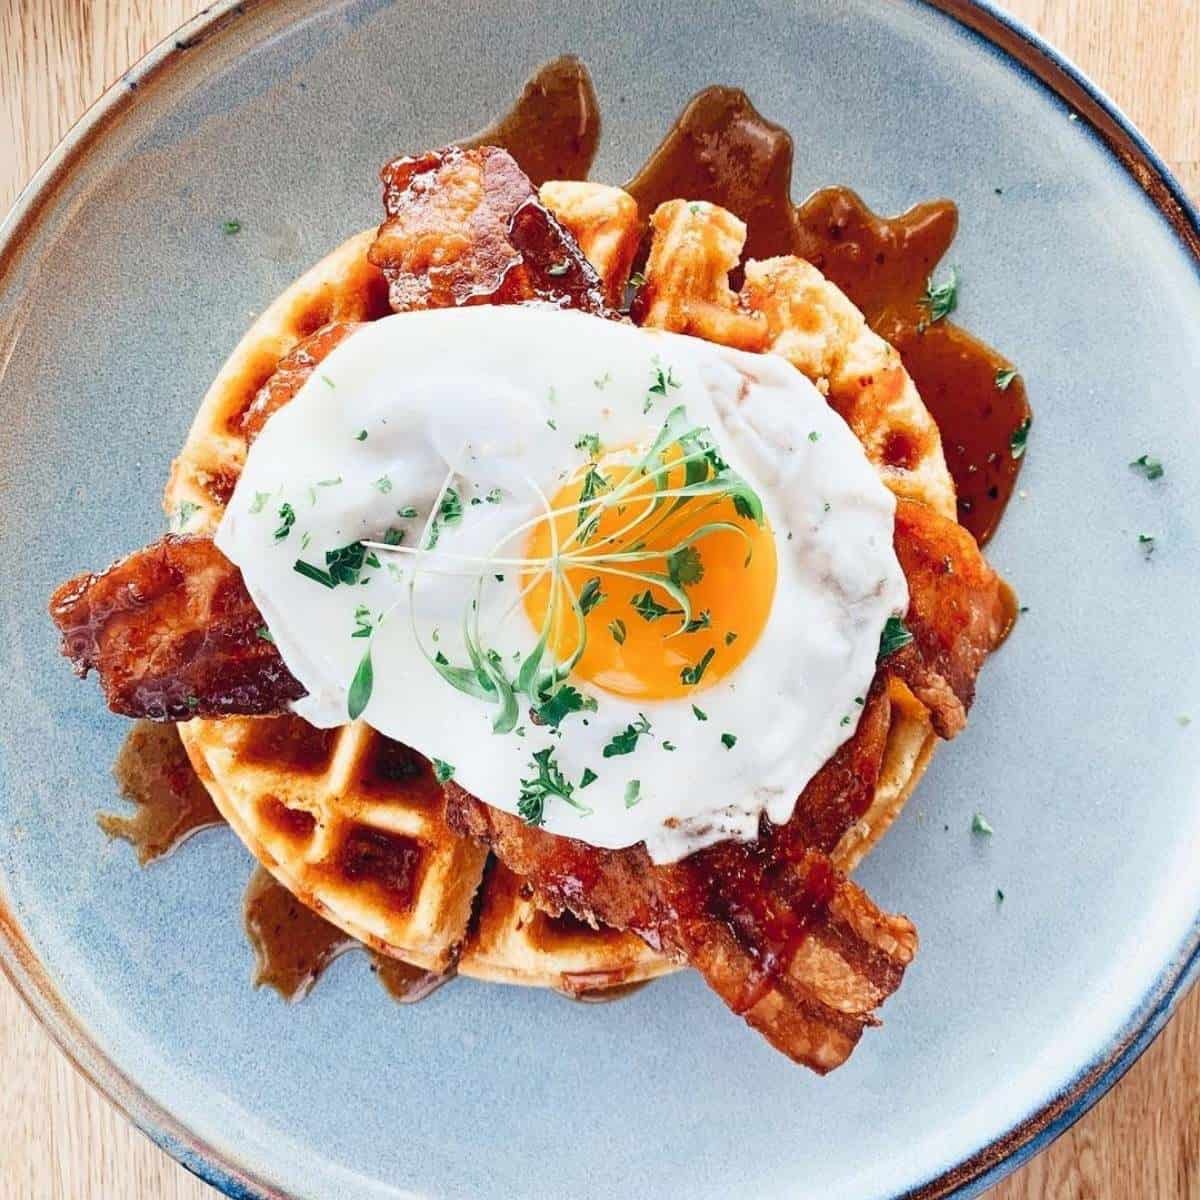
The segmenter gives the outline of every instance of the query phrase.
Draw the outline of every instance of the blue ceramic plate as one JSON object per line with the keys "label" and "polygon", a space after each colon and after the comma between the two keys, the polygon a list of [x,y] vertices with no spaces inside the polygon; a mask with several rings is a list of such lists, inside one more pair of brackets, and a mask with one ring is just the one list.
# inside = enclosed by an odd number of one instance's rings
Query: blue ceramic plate
{"label": "blue ceramic plate", "polygon": [[[872,0],[735,1],[683,7],[652,0],[513,0],[465,5],[307,0],[218,5],[119,81],[40,172],[0,235],[0,560],[7,564],[0,614],[0,953],[19,987],[79,1065],[173,1155],[234,1196],[726,1196],[870,1198],[979,1191],[1066,1127],[1117,1078],[1159,1029],[1196,970],[1200,887],[1200,640],[1196,636],[1200,487],[1197,460],[1200,303],[1196,217],[1159,162],[1102,95],[1042,45],[983,5]],[[1038,414],[1022,487],[990,552],[1031,610],[985,674],[969,731],[943,753],[863,877],[879,903],[915,917],[923,950],[884,1018],[845,1068],[823,1081],[791,1065],[727,1013],[696,977],[680,974],[609,1007],[572,1006],[553,995],[461,982],[415,1008],[396,1009],[357,959],[343,959],[307,1002],[290,1010],[270,991],[254,992],[238,913],[249,857],[229,833],[211,834],[145,873],[95,828],[95,810],[112,802],[111,763],[126,729],[60,660],[44,604],[55,582],[157,536],[161,484],[204,388],[254,313],[327,249],[379,217],[375,171],[390,154],[462,135],[501,109],[536,64],[569,50],[589,63],[607,118],[594,178],[619,181],[644,158],[690,93],[711,82],[737,84],[798,139],[795,192],[845,182],[886,213],[938,194],[960,201],[961,320],[1020,365]],[[1166,477],[1150,483],[1126,465],[1145,451],[1165,460]],[[971,837],[975,810],[986,812],[996,835]],[[221,234],[227,216],[243,220],[239,237]],[[1138,533],[1158,539],[1147,560]]]}

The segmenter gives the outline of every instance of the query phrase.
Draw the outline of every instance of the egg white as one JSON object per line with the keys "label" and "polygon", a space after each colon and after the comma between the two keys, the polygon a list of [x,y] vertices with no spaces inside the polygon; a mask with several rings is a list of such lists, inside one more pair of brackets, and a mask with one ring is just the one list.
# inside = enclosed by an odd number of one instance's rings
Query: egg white
{"label": "egg white", "polygon": [[[314,725],[327,728],[347,721],[348,690],[368,641],[354,637],[357,607],[367,605],[371,624],[385,614],[370,640],[374,682],[363,719],[383,733],[453,767],[455,781],[489,804],[514,813],[535,752],[549,746],[565,778],[577,785],[587,768],[598,778],[575,795],[590,814],[555,799],[545,808],[545,829],[609,848],[644,842],[655,862],[672,861],[721,838],[754,838],[761,813],[786,822],[803,787],[856,728],[886,618],[905,611],[908,591],[892,546],[894,503],[848,428],[807,379],[779,357],[744,354],[694,339],[542,307],[482,307],[393,315],[359,330],[335,350],[289,404],[273,416],[253,446],[217,534],[217,545],[241,570],[287,665],[310,693],[294,710]],[[575,443],[594,432],[606,447],[649,444],[673,406],[685,405],[690,424],[708,426],[722,457],[758,491],[777,540],[777,586],[770,617],[755,646],[738,669],[681,700],[630,700],[582,683],[598,711],[568,716],[558,736],[520,715],[522,733],[493,734],[494,706],[453,689],[431,666],[413,634],[454,663],[468,662],[461,626],[476,588],[472,576],[421,571],[410,597],[411,558],[363,571],[367,583],[326,588],[294,571],[297,557],[323,567],[325,550],[399,529],[407,546],[421,545],[448,480],[462,498],[461,522],[439,522],[438,542],[425,567],[472,569],[452,556],[487,556],[510,531],[534,518],[587,456]],[[519,568],[498,563],[487,571],[477,618],[485,641],[511,667],[538,639],[519,597]],[[603,746],[643,713],[652,728],[630,755],[603,758]],[[666,398],[648,391],[660,366],[676,381]],[[275,538],[284,502],[296,516],[285,536]],[[524,536],[501,549],[499,558],[524,552]],[[638,782],[637,804],[625,803],[631,779]]]}

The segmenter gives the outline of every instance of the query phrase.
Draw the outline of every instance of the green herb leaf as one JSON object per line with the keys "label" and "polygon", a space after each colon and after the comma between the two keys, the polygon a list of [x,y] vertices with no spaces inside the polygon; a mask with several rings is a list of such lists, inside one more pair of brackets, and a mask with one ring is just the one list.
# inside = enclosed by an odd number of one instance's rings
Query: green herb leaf
{"label": "green herb leaf", "polygon": [[667,557],[667,566],[670,579],[678,586],[684,587],[697,584],[703,579],[704,571],[700,555],[694,546],[684,546]]}
{"label": "green herb leaf", "polygon": [[602,753],[605,758],[626,755],[631,753],[636,749],[640,736],[650,733],[651,727],[650,723],[644,714],[639,713],[637,722],[627,725],[622,732],[615,735],[604,747]]}
{"label": "green herb leaf", "polygon": [[692,633],[709,628],[711,625],[711,615],[709,610],[702,610],[699,616],[688,622],[684,628],[684,633]]}
{"label": "green herb leaf", "polygon": [[542,702],[533,712],[535,723],[557,728],[565,717],[573,713],[583,711],[595,712],[598,706],[595,697],[586,697],[571,685],[563,685]]}
{"label": "green herb leaf", "polygon": [[256,492],[254,499],[249,508],[250,514],[257,514],[261,513],[270,497],[270,492]]}
{"label": "green herb leaf", "polygon": [[443,784],[449,781],[454,777],[455,771],[455,767],[447,762],[435,757],[431,759],[435,777],[438,782]]}
{"label": "green herb leaf", "polygon": [[681,682],[692,687],[700,682],[708,666],[715,654],[715,650],[710,647],[699,662],[692,666],[683,668],[680,673]]}
{"label": "green herb leaf", "polygon": [[463,508],[461,498],[457,490],[453,488],[447,488],[439,506],[438,519],[447,525],[454,525],[461,522],[463,515]]}
{"label": "green herb leaf", "polygon": [[371,658],[371,648],[369,644],[356,671],[349,688],[347,706],[350,720],[356,720],[365,709],[369,701],[373,687],[373,670]]}
{"label": "green herb leaf", "polygon": [[692,710],[697,720],[703,722],[708,720],[707,714],[693,703]]}
{"label": "green herb leaf", "polygon": [[374,481],[373,485],[380,493],[385,494],[390,493],[393,489],[393,483],[386,474]]}
{"label": "green herb leaf", "polygon": [[673,752],[677,750],[677,746],[669,740],[664,740],[661,744],[664,751]]}
{"label": "green herb leaf", "polygon": [[1027,416],[1016,428],[1010,436],[1010,449],[1011,457],[1015,460],[1022,458],[1026,449],[1031,421]]}
{"label": "green herb leaf", "polygon": [[279,507],[278,514],[281,523],[274,532],[275,541],[284,540],[289,534],[296,520],[294,508],[290,503],[285,502]]}
{"label": "green herb leaf", "polygon": [[406,506],[397,510],[397,516],[403,519],[412,519],[418,517],[418,512],[416,508],[412,506]]}
{"label": "green herb leaf", "polygon": [[361,442],[366,440],[368,436],[368,431],[365,429],[361,429],[355,436],[355,440]]}
{"label": "green herb leaf", "polygon": [[652,622],[665,615],[677,614],[679,610],[671,610],[655,601],[649,588],[645,592],[638,595],[633,596],[630,602],[632,607],[648,622]]}
{"label": "green herb leaf", "polygon": [[255,632],[258,638],[269,643],[274,644],[275,639],[266,625],[258,626]]}
{"label": "green herb leaf", "polygon": [[293,565],[293,570],[305,577],[331,589],[337,586],[337,582],[330,573],[301,559],[297,559]]}
{"label": "green herb leaf", "polygon": [[727,749],[731,749],[736,745],[737,739],[735,735],[728,732],[722,733],[720,740]]}
{"label": "green herb leaf", "polygon": [[553,757],[553,748],[546,748],[534,753],[530,766],[537,771],[536,778],[521,781],[521,789],[518,800],[518,813],[531,827],[544,825],[546,804],[555,798],[562,799],[586,815],[592,812],[573,798],[574,786],[566,780]]}
{"label": "green herb leaf", "polygon": [[820,438],[820,433],[815,430],[809,432],[808,436],[808,440],[813,443],[817,442]]}
{"label": "green herb leaf", "polygon": [[989,836],[994,835],[994,830],[986,818],[980,812],[976,812],[973,817],[971,825],[971,831],[975,834]]}
{"label": "green herb leaf", "polygon": [[354,617],[357,629],[350,635],[354,638],[370,637],[374,629],[374,624],[371,617],[369,608],[365,605],[358,605],[355,610]]}
{"label": "green herb leaf", "polygon": [[1156,547],[1156,539],[1153,535],[1138,534],[1138,543],[1143,549],[1147,559],[1152,555]]}
{"label": "green herb leaf", "polygon": [[1131,468],[1140,473],[1148,480],[1152,481],[1160,478],[1165,474],[1165,470],[1160,460],[1152,458],[1148,454],[1143,454],[1129,464]]}
{"label": "green herb leaf", "polygon": [[195,514],[200,511],[200,505],[194,502],[187,500],[179,502],[176,512],[176,527],[181,530],[187,525]]}
{"label": "green herb leaf", "polygon": [[627,809],[634,807],[640,800],[640,781],[637,779],[628,780],[624,794],[624,804]]}
{"label": "green herb leaf", "polygon": [[614,641],[619,645],[623,645],[626,640],[626,636],[627,632],[625,624],[621,619],[617,618],[609,623],[608,629]]}
{"label": "green herb leaf", "polygon": [[927,311],[927,317],[918,328],[924,328],[944,318],[956,309],[958,296],[959,280],[957,268],[950,267],[948,280],[936,285],[932,276],[928,278],[925,291],[917,303]]}
{"label": "green herb leaf", "polygon": [[881,661],[913,641],[913,635],[901,618],[894,616],[889,616],[882,631],[877,658],[877,662]]}
{"label": "green herb leaf", "polygon": [[575,443],[575,449],[586,452],[590,458],[595,459],[599,457],[601,452],[601,445],[598,433],[588,433],[582,435]]}
{"label": "green herb leaf", "polygon": [[601,582],[599,577],[592,577],[586,581],[578,596],[578,605],[584,616],[588,615],[592,610],[606,598],[606,594],[601,591]]}
{"label": "green herb leaf", "polygon": [[1005,894],[1003,890],[999,888],[997,888],[995,893],[997,904],[1002,904],[1005,899]]}
{"label": "green herb leaf", "polygon": [[628,283],[635,288],[641,288],[647,282],[646,277],[642,272],[634,272],[630,275]]}
{"label": "green herb leaf", "polygon": [[737,639],[739,635],[735,632],[731,631],[726,633],[724,639],[726,646],[732,645]]}
{"label": "green herb leaf", "polygon": [[580,790],[585,788],[598,779],[598,775],[589,768],[585,767],[581,779],[579,786]]}
{"label": "green herb leaf", "polygon": [[995,385],[998,390],[1006,391],[1013,381],[1018,373],[1015,368],[999,368],[996,372],[994,378]]}
{"label": "green herb leaf", "polygon": [[222,224],[223,232],[227,235],[236,235],[241,231],[242,227],[240,220],[230,218],[225,220]]}

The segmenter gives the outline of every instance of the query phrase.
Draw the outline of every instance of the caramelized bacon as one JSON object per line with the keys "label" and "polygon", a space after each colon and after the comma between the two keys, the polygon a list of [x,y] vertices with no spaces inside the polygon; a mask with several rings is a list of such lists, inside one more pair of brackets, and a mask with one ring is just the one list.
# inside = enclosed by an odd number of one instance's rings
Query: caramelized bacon
{"label": "caramelized bacon", "polygon": [[488,303],[505,304],[539,300],[596,314],[606,314],[602,283],[573,238],[539,202],[531,182],[508,152],[489,145],[470,149],[455,147],[394,160],[382,169],[386,218],[368,255],[388,279],[391,307],[396,311]]}
{"label": "caramelized bacon", "polygon": [[364,322],[336,322],[324,326],[302,341],[280,359],[274,372],[260,389],[242,417],[241,428],[248,444],[252,443],[262,430],[270,416],[293,399],[318,365],[351,334],[363,326]]}
{"label": "caramelized bacon", "polygon": [[51,598],[50,613],[63,635],[62,649],[81,677],[96,669],[110,710],[124,715],[163,721],[238,714],[253,715],[279,711],[306,693],[284,664],[274,644],[259,636],[263,620],[245,588],[240,572],[208,538],[171,535],[126,557],[99,575],[83,574],[61,585]]}
{"label": "caramelized bacon", "polygon": [[1001,642],[1012,617],[1003,583],[986,561],[969,531],[923,504],[901,499],[896,508],[894,542],[896,553],[909,585],[910,605],[906,622],[915,640],[887,660],[887,669],[900,677],[929,710],[934,729],[942,738],[951,738],[965,726],[967,713],[974,696],[975,680],[986,657]]}
{"label": "caramelized bacon", "polygon": [[819,809],[854,811],[877,778],[886,735],[886,704],[880,700],[854,737],[808,785],[789,824],[777,828],[764,821],[758,840],[751,843],[722,842],[671,865],[654,866],[641,845],[623,850],[603,850],[527,826],[518,818],[491,808],[451,784],[447,788],[451,825],[489,845],[509,868],[535,886],[539,904],[551,912],[569,911],[579,918],[637,932],[647,943],[697,967],[726,1004],[788,1056],[822,1073],[839,1066],[852,1051],[865,1027],[877,1023],[874,1012],[899,984],[916,948],[916,930],[906,918],[881,913],[861,890],[835,870],[824,853],[806,844],[803,834]]}

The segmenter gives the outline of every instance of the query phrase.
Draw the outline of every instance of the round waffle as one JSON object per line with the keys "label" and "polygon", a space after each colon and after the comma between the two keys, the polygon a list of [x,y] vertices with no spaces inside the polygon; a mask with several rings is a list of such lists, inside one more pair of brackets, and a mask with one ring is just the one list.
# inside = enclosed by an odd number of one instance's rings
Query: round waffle
{"label": "round waffle", "polygon": [[[476,844],[451,832],[444,821],[441,791],[423,757],[360,723],[325,731],[288,716],[189,721],[179,728],[191,761],[224,817],[258,860],[302,901],[372,948],[430,970],[446,970],[494,981],[553,987],[575,996],[643,981],[679,968],[634,936],[539,912],[521,882]],[[644,322],[679,329],[678,313],[705,314],[684,331],[783,353],[823,388],[859,435],[889,486],[953,513],[953,493],[935,428],[906,375],[883,393],[869,376],[895,372],[895,352],[871,332],[844,296],[799,260],[774,260],[770,282],[749,266],[743,296],[730,292],[724,279],[739,255],[745,228],[723,210],[702,206],[716,228],[681,230],[656,214],[656,238],[646,275],[655,303],[643,309]],[[367,258],[374,230],[353,236],[289,287],[253,324],[211,384],[172,471],[163,502],[175,528],[197,533],[215,529],[248,451],[242,418],[285,355],[328,323],[371,321],[389,313],[386,281]],[[898,680],[889,685],[893,717],[885,761],[872,805],[834,850],[834,862],[847,871],[857,864],[892,822],[925,768],[935,739],[925,709]],[[545,184],[540,198],[574,234],[612,295],[621,293],[640,235],[636,206],[626,193],[599,184]],[[882,461],[890,423],[907,434],[922,432],[902,465]],[[857,387],[873,397],[856,415],[849,399]],[[797,293],[783,304],[781,273]],[[715,246],[722,259],[701,261]]]}

